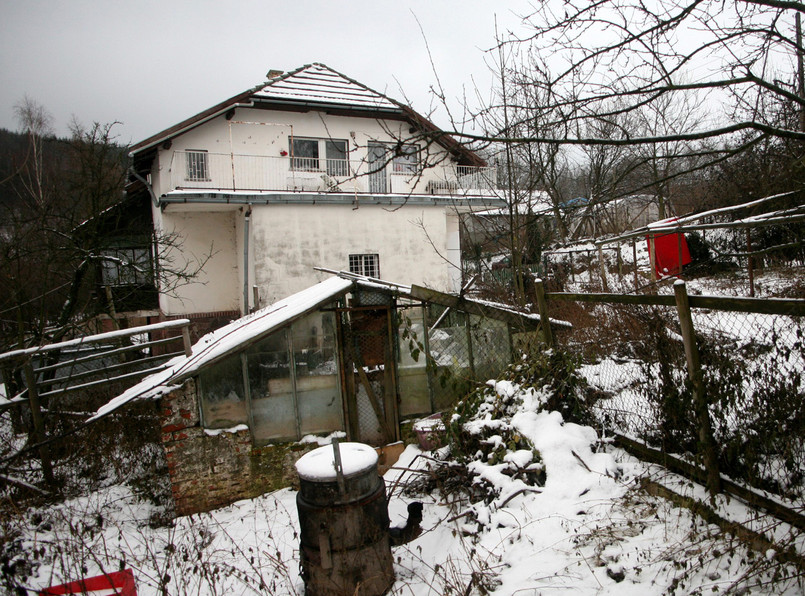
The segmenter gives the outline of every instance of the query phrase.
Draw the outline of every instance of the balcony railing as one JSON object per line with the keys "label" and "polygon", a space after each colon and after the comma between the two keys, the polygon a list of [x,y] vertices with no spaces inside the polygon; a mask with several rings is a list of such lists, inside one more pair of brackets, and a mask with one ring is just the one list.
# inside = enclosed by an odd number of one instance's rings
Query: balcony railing
{"label": "balcony railing", "polygon": [[392,163],[300,157],[275,157],[191,151],[174,151],[170,167],[170,189],[239,191],[337,192],[387,194],[485,194],[495,188],[495,169],[441,164],[427,168],[420,172],[395,172]]}

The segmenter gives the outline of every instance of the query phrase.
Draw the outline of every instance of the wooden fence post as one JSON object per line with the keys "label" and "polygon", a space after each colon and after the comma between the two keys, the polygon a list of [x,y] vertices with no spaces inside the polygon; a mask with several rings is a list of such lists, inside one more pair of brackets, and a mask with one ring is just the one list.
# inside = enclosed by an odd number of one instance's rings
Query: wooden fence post
{"label": "wooden fence post", "polygon": [[183,346],[185,354],[188,358],[192,355],[192,345],[190,336],[189,323],[181,328],[183,341]]}
{"label": "wooden fence post", "polygon": [[674,283],[674,291],[683,340],[689,378],[692,384],[694,405],[697,422],[699,447],[707,477],[706,483],[708,491],[712,497],[721,492],[721,485],[716,445],[713,435],[703,380],[698,349],[696,342],[686,285],[684,281],[679,280]]}
{"label": "wooden fence post", "polygon": [[602,246],[600,244],[598,247],[598,253],[600,272],[602,283],[602,287],[605,292],[609,292],[608,284],[607,280],[606,271],[606,267],[604,259],[603,250]]}
{"label": "wooden fence post", "polygon": [[535,281],[535,291],[537,300],[538,310],[540,318],[540,323],[545,343],[548,348],[552,348],[554,344],[548,313],[547,304],[544,288],[544,283],[540,278]]}
{"label": "wooden fence post", "polygon": [[34,436],[36,441],[39,445],[39,452],[42,465],[43,475],[48,486],[52,488],[55,486],[55,482],[49,448],[45,443],[46,437],[40,402],[34,374],[32,362],[28,360],[23,367],[34,429]]}
{"label": "wooden fence post", "polygon": [[754,273],[752,251],[751,232],[750,228],[746,228],[746,240],[747,262],[749,285],[749,296],[754,298],[755,294]]}

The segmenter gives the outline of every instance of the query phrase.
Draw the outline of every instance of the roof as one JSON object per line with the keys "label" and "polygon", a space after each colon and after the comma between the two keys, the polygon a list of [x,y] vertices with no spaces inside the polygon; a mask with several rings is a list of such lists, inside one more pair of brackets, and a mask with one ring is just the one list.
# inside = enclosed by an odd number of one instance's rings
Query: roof
{"label": "roof", "polygon": [[385,118],[396,118],[410,122],[458,157],[466,165],[485,166],[485,161],[409,107],[321,63],[312,63],[263,82],[170,127],[132,146],[129,153],[136,159],[149,155],[156,146],[229,111],[237,107],[251,107],[283,110],[316,109],[339,110],[356,115]]}
{"label": "roof", "polygon": [[394,111],[401,111],[401,105],[384,95],[369,88],[364,85],[337,72],[322,64],[315,63],[271,80],[262,88],[254,93],[255,97],[278,101],[304,102],[334,104],[355,107],[366,107]]}

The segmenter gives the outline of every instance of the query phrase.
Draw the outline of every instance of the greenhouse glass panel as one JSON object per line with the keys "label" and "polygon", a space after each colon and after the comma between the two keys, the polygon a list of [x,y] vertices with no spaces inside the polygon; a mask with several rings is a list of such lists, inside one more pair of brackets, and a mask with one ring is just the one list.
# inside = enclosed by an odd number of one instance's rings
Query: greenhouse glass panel
{"label": "greenhouse glass panel", "polygon": [[323,312],[310,315],[294,323],[291,328],[293,353],[296,376],[296,392],[301,434],[326,433],[343,429],[343,414],[336,354],[335,322],[333,313]]}
{"label": "greenhouse glass panel", "polygon": [[242,364],[240,355],[234,355],[201,371],[200,375],[202,416],[205,427],[215,429],[230,428],[240,424],[247,423],[247,416]]}
{"label": "greenhouse glass panel", "polygon": [[408,308],[399,308],[398,313],[398,353],[399,357],[397,370],[400,395],[400,413],[403,417],[432,412],[427,370],[427,360],[425,352],[424,335],[423,310],[420,306]]}
{"label": "greenhouse glass panel", "polygon": [[262,443],[272,440],[294,440],[298,438],[295,411],[295,403],[286,329],[283,329],[267,337],[248,349],[246,353],[254,429],[253,434],[256,442]]}

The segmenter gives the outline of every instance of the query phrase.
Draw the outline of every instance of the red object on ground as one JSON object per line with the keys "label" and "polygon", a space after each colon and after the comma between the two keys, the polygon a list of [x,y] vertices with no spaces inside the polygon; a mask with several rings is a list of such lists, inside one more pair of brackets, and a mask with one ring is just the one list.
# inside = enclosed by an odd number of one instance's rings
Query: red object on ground
{"label": "red object on ground", "polygon": [[[671,234],[651,235],[647,237],[649,244],[649,250],[651,255],[651,242],[653,237],[654,243],[654,266],[658,277],[667,276],[680,275],[682,271],[683,266],[690,263],[692,259],[684,235],[680,233],[669,233]],[[680,251],[681,253],[681,264],[680,261]]]}
{"label": "red object on ground", "polygon": [[131,568],[122,571],[110,573],[48,588],[39,592],[39,596],[72,595],[102,593],[109,596],[137,596],[134,576]]}

